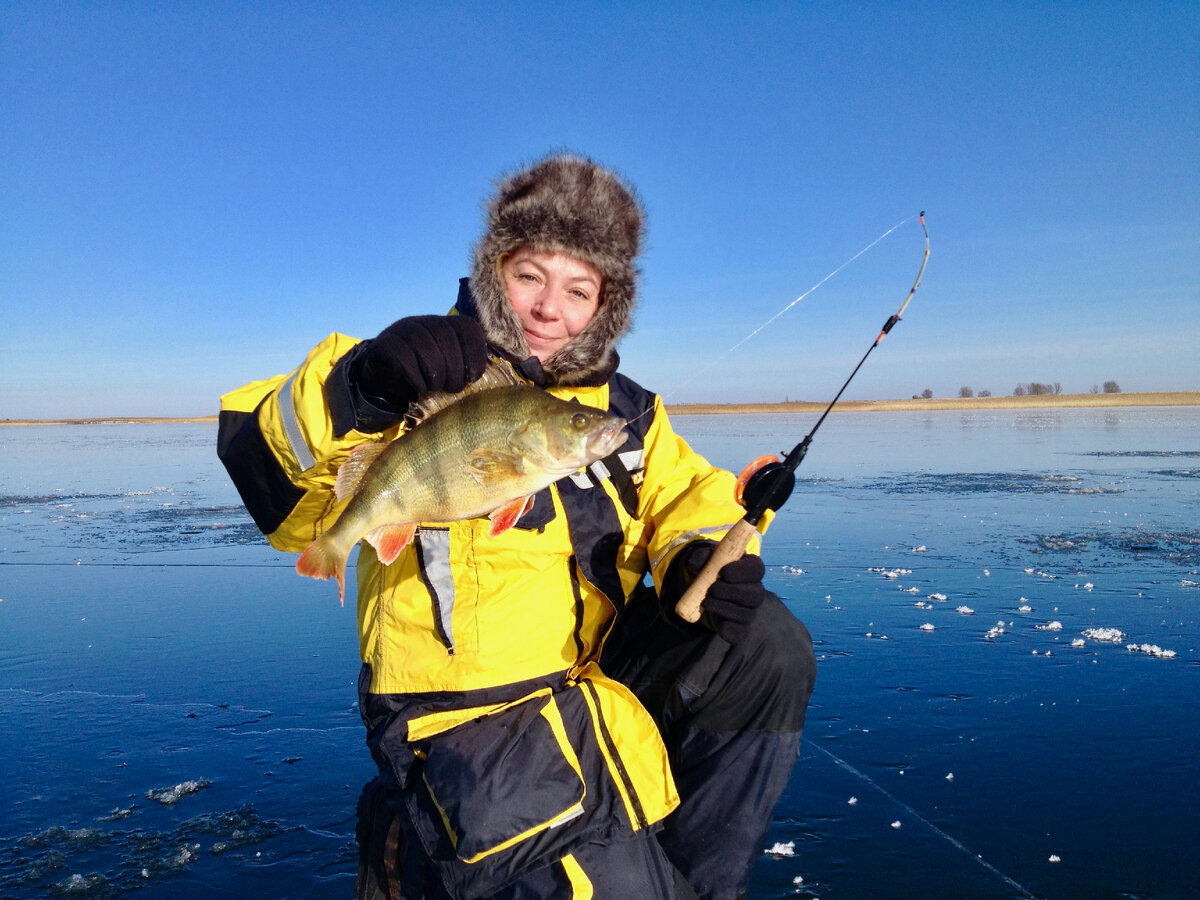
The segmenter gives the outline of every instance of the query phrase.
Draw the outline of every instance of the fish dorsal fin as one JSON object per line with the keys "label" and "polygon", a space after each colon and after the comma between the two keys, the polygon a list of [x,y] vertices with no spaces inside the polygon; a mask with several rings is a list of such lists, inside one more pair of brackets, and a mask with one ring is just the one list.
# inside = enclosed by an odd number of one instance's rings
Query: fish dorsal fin
{"label": "fish dorsal fin", "polygon": [[336,497],[340,501],[346,500],[357,492],[366,472],[387,446],[388,442],[374,442],[356,446],[350,453],[348,457],[338,469],[334,488]]}
{"label": "fish dorsal fin", "polygon": [[517,374],[510,363],[497,357],[491,357],[481,377],[470,383],[461,391],[454,393],[437,392],[425,395],[409,406],[406,416],[406,421],[410,427],[420,423],[435,413],[452,405],[468,395],[496,388],[526,383]]}

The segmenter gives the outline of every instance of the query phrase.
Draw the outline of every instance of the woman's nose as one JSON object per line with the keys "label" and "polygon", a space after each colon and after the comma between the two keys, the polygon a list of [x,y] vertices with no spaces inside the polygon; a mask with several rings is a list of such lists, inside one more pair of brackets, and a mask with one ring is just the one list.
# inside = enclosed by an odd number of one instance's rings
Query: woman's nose
{"label": "woman's nose", "polygon": [[548,286],[544,286],[538,293],[536,297],[532,308],[537,315],[544,319],[552,319],[557,318],[559,308],[555,292]]}

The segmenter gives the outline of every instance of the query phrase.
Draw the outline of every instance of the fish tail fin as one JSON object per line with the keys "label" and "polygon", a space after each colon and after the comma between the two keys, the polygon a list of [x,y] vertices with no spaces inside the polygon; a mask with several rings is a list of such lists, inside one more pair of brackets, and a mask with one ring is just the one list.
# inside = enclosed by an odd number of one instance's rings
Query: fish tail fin
{"label": "fish tail fin", "polygon": [[347,555],[340,553],[334,542],[328,539],[325,534],[313,541],[303,552],[296,563],[296,571],[301,575],[322,580],[334,577],[338,580],[339,600],[344,606],[345,571]]}

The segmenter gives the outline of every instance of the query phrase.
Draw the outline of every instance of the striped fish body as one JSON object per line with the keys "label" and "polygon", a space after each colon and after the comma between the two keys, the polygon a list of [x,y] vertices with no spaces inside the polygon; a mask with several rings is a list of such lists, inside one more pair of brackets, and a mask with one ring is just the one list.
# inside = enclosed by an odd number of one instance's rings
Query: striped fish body
{"label": "striped fish body", "polygon": [[318,578],[338,577],[339,597],[344,597],[345,562],[354,545],[364,537],[376,550],[382,563],[389,565],[412,538],[417,522],[443,523],[490,514],[493,535],[510,527],[531,503],[533,495],[555,481],[613,452],[625,441],[625,421],[604,411],[563,400],[525,384],[511,384],[468,394],[446,405],[390,443],[358,447],[339,471],[336,489],[339,499],[352,498],[334,525],[308,547],[296,565],[299,573]]}

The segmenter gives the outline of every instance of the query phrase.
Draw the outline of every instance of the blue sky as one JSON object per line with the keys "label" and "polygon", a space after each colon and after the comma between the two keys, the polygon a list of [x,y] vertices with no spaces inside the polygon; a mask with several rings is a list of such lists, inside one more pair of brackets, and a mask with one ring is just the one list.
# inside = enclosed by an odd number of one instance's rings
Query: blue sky
{"label": "blue sky", "polygon": [[730,348],[889,228],[926,209],[933,251],[923,284],[902,323],[872,355],[845,397],[956,396],[961,385],[1008,395],[1019,382],[1057,382],[1072,393],[1115,379],[1123,390],[1200,390],[1200,4],[1190,3],[66,3],[7,1],[0,8],[0,417],[212,414],[223,391],[292,368],[331,330],[368,338],[399,316],[447,309],[481,224],[481,203],[497,176],[554,148],[575,149],[617,169],[637,185],[648,212],[648,245],[635,331],[622,345],[623,370],[670,401],[828,400],[910,288],[922,255],[921,228],[911,219],[748,342]]}

